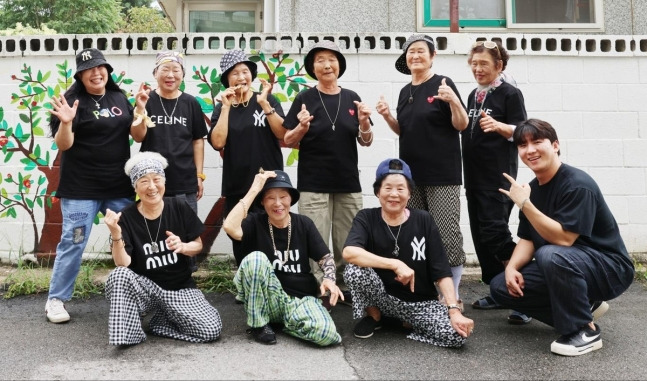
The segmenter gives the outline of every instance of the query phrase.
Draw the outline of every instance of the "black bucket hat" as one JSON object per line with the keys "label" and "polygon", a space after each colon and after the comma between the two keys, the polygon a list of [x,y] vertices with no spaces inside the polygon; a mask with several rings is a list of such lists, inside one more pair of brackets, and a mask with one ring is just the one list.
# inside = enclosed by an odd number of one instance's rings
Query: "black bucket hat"
{"label": "black bucket hat", "polygon": [[252,77],[252,81],[256,78],[257,74],[257,64],[254,62],[248,59],[247,55],[241,50],[231,50],[224,54],[220,61],[221,75],[221,83],[227,88],[229,87],[228,78],[227,78],[229,73],[237,64],[242,63],[247,65],[251,73]]}
{"label": "black bucket hat", "polygon": [[285,171],[279,170],[272,170],[276,173],[276,177],[268,178],[265,183],[263,188],[257,197],[257,201],[258,205],[263,207],[260,205],[265,192],[269,189],[278,188],[283,188],[287,190],[290,194],[291,198],[291,205],[293,205],[298,201],[300,197],[300,193],[297,189],[293,187],[289,177]]}
{"label": "black bucket hat", "polygon": [[311,46],[312,47],[305,57],[304,62],[305,69],[309,76],[315,79],[317,79],[314,73],[314,57],[317,52],[323,50],[328,50],[333,52],[336,56],[338,60],[339,64],[339,73],[338,78],[340,78],[344,73],[346,69],[346,61],[338,46],[333,42],[329,40],[323,40]]}
{"label": "black bucket hat", "polygon": [[93,48],[89,48],[83,50],[76,55],[76,66],[77,68],[74,77],[78,79],[77,76],[80,72],[102,65],[105,66],[109,74],[113,72],[113,68],[106,60],[102,52],[97,49]]}
{"label": "black bucket hat", "polygon": [[419,41],[425,41],[429,48],[431,54],[433,55],[435,49],[435,45],[433,40],[430,36],[422,34],[415,34],[410,36],[403,45],[403,52],[397,60],[396,59],[395,68],[400,72],[407,75],[411,75],[411,72],[407,65],[406,60],[406,54],[407,50],[412,43]]}

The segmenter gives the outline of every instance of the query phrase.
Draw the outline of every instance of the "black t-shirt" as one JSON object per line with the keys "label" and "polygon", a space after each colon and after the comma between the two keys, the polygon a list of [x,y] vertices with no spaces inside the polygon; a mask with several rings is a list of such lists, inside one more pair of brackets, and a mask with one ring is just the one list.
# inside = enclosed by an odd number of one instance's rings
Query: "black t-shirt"
{"label": "black t-shirt", "polygon": [[166,181],[166,196],[172,196],[197,192],[198,187],[193,145],[194,140],[202,139],[207,133],[207,127],[200,104],[193,96],[183,93],[176,99],[166,99],[159,96],[156,92],[152,91],[146,106],[148,114],[156,125],[153,129],[148,127],[146,135],[141,144],[140,151],[151,151],[158,152],[167,159],[169,166],[165,169]]}
{"label": "black t-shirt", "polygon": [[480,109],[497,121],[502,123],[516,126],[527,119],[523,95],[520,90],[506,82],[502,82],[502,84],[485,96],[484,105],[476,102],[476,90],[472,91],[468,99],[468,116],[470,121],[467,128],[461,132],[465,188],[473,190],[488,190],[509,189],[510,183],[501,173],[506,173],[516,179],[518,168],[518,152],[515,144],[496,132],[484,133],[480,126]]}
{"label": "black t-shirt", "polygon": [[[361,187],[359,180],[357,140],[359,129],[358,111],[354,101],[361,101],[360,97],[353,91],[343,88],[339,94],[331,95],[320,93],[320,100],[317,87],[300,92],[296,97],[284,121],[284,126],[289,129],[294,129],[299,123],[297,116],[304,103],[309,113],[314,117],[310,124],[309,130],[300,141],[297,188],[301,191],[324,193],[346,193],[361,192]],[[331,121],[334,121],[335,129],[333,130]]]}
{"label": "black t-shirt", "polygon": [[[547,184],[539,185],[536,178],[529,183],[531,190],[530,200],[532,204],[548,217],[560,223],[564,230],[580,234],[574,244],[593,248],[603,254],[608,262],[632,266],[626,247],[621,237],[617,223],[608,207],[598,186],[588,174],[581,170],[562,163],[554,177]],[[521,211],[519,217],[518,237],[532,241],[536,250],[544,245],[551,244],[540,236]]]}
{"label": "black t-shirt", "polygon": [[[184,201],[173,198],[164,198],[164,208],[160,217],[154,220],[147,220],[137,209],[137,203],[129,206],[123,210],[119,223],[121,227],[126,250],[131,257],[129,268],[136,273],[147,277],[166,290],[177,290],[185,288],[195,288],[196,284],[191,276],[190,257],[182,254],[174,254],[173,250],[167,249],[165,241],[167,237],[165,232],[169,231],[180,237],[182,242],[190,242],[197,238],[204,231],[204,226],[188,204]],[[155,239],[160,249],[158,253],[154,253],[151,248],[151,241]]]}
{"label": "black t-shirt", "polygon": [[[311,219],[302,215],[290,213],[292,227],[289,254],[286,250],[288,243],[288,227],[281,229],[273,227],[273,234],[277,250],[275,254],[269,230],[268,217],[266,213],[250,213],[242,223],[243,234],[241,251],[245,253],[260,251],[266,254],[273,267],[274,271],[284,290],[289,295],[297,297],[318,296],[318,284],[310,269],[309,258],[317,262],[330,251],[321,237]],[[287,259],[286,264],[282,262]]]}
{"label": "black t-shirt", "polygon": [[[129,178],[123,170],[125,163],[130,157],[129,133],[133,117],[133,107],[122,92],[108,89],[100,102],[103,108],[97,109],[95,102],[87,93],[78,93],[77,97],[66,94],[66,100],[71,107],[77,98],[80,102],[72,126],[75,141],[69,149],[61,152],[60,179],[56,195],[63,198],[84,199],[107,199],[133,196],[134,192]],[[52,136],[56,134],[61,122],[53,115]]]}
{"label": "black t-shirt", "polygon": [[[273,133],[262,108],[257,101],[257,95],[251,97],[247,107],[242,106],[229,108],[227,137],[224,149],[222,187],[222,195],[227,196],[245,194],[253,182],[254,177],[261,167],[267,170],[283,170],[283,159],[279,141]],[[220,102],[214,109],[211,119],[211,129],[209,133],[208,141],[211,142],[211,136],[222,112],[222,106]],[[279,102],[272,95],[268,95],[268,101],[278,115],[284,118],[284,112]]]}
{"label": "black t-shirt", "polygon": [[[449,103],[433,98],[437,94],[443,78],[460,99],[460,95],[454,83],[450,78],[439,75],[433,75],[429,80],[412,88],[411,83],[404,86],[400,93],[397,108],[397,119],[400,127],[399,146],[400,158],[409,165],[416,185],[425,186],[458,185],[462,183],[460,142],[459,133],[452,125],[452,115]],[[413,93],[413,103],[409,103],[410,93]]]}
{"label": "black t-shirt", "polygon": [[398,236],[398,227],[388,227],[381,215],[381,208],[362,209],[356,216],[344,246],[360,247],[376,255],[387,258],[394,258],[393,253],[395,245],[394,235],[398,237],[399,254],[397,258],[415,271],[414,293],[411,293],[409,284],[405,286],[395,280],[395,273],[390,270],[375,268],[376,272],[383,281],[387,293],[405,301],[414,302],[438,299],[438,294],[434,284],[439,279],[452,276],[451,270],[437,225],[431,216],[427,211],[412,209],[408,220],[404,222]]}

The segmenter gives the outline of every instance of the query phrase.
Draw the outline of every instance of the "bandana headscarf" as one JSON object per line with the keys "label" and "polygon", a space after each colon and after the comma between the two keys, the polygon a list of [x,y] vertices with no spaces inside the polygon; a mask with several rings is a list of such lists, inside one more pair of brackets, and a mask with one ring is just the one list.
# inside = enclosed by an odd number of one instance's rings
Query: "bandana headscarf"
{"label": "bandana headscarf", "polygon": [[164,168],[168,167],[168,162],[163,156],[156,152],[140,152],[129,159],[126,163],[124,169],[126,174],[130,177],[133,188],[138,180],[145,175],[152,173],[159,174],[165,177]]}

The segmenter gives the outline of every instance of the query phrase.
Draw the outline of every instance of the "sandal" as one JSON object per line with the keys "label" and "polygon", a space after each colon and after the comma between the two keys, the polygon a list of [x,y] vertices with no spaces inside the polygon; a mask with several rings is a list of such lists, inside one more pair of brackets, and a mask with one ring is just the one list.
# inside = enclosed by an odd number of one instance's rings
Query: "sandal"
{"label": "sandal", "polygon": [[513,311],[508,317],[508,322],[509,324],[518,325],[524,325],[529,323],[532,321],[532,317],[527,316],[527,315],[517,311]]}
{"label": "sandal", "polygon": [[501,309],[502,307],[498,304],[488,295],[488,296],[482,298],[472,303],[472,307],[475,309],[487,310],[496,309]]}

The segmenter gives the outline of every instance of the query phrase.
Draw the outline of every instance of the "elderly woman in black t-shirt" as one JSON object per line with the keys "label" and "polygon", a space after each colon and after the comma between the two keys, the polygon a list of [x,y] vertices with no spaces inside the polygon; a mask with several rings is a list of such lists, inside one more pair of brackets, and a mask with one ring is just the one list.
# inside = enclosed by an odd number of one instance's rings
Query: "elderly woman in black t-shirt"
{"label": "elderly woman in black t-shirt", "polygon": [[[507,51],[501,44],[494,41],[477,41],[471,48],[468,59],[473,75],[478,85],[468,96],[468,111],[470,122],[468,128],[461,133],[464,170],[465,190],[472,238],[481,269],[483,282],[489,284],[492,278],[503,271],[516,246],[509,228],[509,219],[514,203],[498,191],[499,188],[509,189],[510,185],[502,173],[507,173],[516,179],[518,166],[517,146],[511,141],[515,127],[527,119],[523,94],[504,74],[509,58]],[[476,309],[491,309],[500,308],[489,295],[476,301],[471,305]],[[513,313],[508,320],[511,324],[529,322],[531,318],[519,313]]]}
{"label": "elderly woman in black t-shirt", "polygon": [[[285,333],[323,346],[340,343],[341,338],[329,313],[316,296],[330,292],[330,304],[335,305],[338,298],[345,299],[336,284],[336,273],[333,257],[313,223],[308,217],[290,212],[290,207],[300,199],[299,191],[294,189],[287,174],[281,170],[261,171],[256,176],[248,192],[231,211],[222,226],[232,240],[241,241],[241,249],[248,253],[242,261],[234,279],[238,291],[236,299],[244,303],[247,314],[247,324],[251,327],[249,331],[259,343],[276,344],[276,337],[270,323],[283,323]],[[316,262],[325,274],[320,287],[310,269],[310,259]],[[247,211],[255,202],[265,210],[260,213]]]}
{"label": "elderly woman in black t-shirt", "polygon": [[428,211],[438,223],[442,240],[452,271],[456,296],[462,306],[458,292],[464,264],[466,259],[460,225],[461,155],[459,132],[467,128],[468,122],[467,114],[459,93],[451,78],[435,73],[432,67],[437,52],[432,37],[422,34],[414,34],[407,39],[403,46],[403,52],[396,61],[395,66],[398,71],[411,77],[411,82],[403,87],[400,92],[397,105],[397,117],[392,114],[386,101],[382,96],[376,105],[376,110],[385,120],[394,133],[399,136],[399,156],[411,166],[413,177],[417,186],[412,192],[409,207]]}
{"label": "elderly woman in black t-shirt", "polygon": [[[381,208],[365,209],[359,212],[353,222],[343,253],[349,264],[344,271],[345,281],[352,293],[354,318],[365,317],[356,324],[353,334],[359,338],[367,338],[372,336],[375,330],[381,328],[385,317],[397,318],[413,329],[407,338],[443,347],[461,347],[473,330],[474,322],[463,316],[456,300],[449,263],[434,219],[426,211],[406,208],[413,185],[410,168],[401,159],[386,159],[377,167],[374,191],[380,202]],[[448,305],[440,303],[435,283]]]}
{"label": "elderly woman in black t-shirt", "polygon": [[[301,193],[299,204],[299,213],[312,219],[326,243],[332,238],[332,247],[338,273],[344,270],[342,254],[343,246],[355,214],[362,208],[362,196],[359,178],[357,145],[368,147],[374,141],[369,117],[371,113],[370,109],[354,91],[338,86],[338,80],[346,71],[346,61],[338,46],[331,41],[323,40],[311,48],[304,60],[304,66],[307,73],[319,82],[315,87],[301,92],[297,95],[284,121],[284,126],[289,129],[284,138],[286,145],[299,147],[298,188]],[[316,276],[320,282],[322,274],[317,272]]]}
{"label": "elderly woman in black t-shirt", "polygon": [[109,343],[115,345],[134,345],[146,340],[146,335],[142,328],[141,316],[153,312],[148,328],[152,334],[193,342],[208,342],[218,339],[222,326],[218,311],[208,302],[191,277],[190,258],[200,253],[202,249],[201,233],[205,228],[188,203],[173,197],[164,198],[166,179],[164,169],[168,164],[164,157],[154,152],[142,152],[132,157],[125,165],[125,169],[139,198],[138,202],[117,213],[108,208],[104,220],[110,231],[111,252],[117,268],[111,272],[106,283],[106,297],[110,302],[109,329]]}
{"label": "elderly woman in black t-shirt", "polygon": [[[221,81],[225,89],[221,94],[221,102],[215,105],[211,119],[212,128],[209,132],[207,140],[215,150],[223,150],[223,167],[221,192],[225,199],[224,217],[229,213],[249,189],[259,168],[268,168],[283,169],[283,159],[280,144],[287,130],[283,126],[284,113],[280,103],[271,93],[273,85],[264,79],[260,79],[262,89],[257,92],[252,89],[252,83],[257,75],[257,64],[250,60],[242,50],[229,50],[223,56],[220,62],[221,73]],[[238,265],[247,253],[241,251],[239,241],[233,241],[233,254]],[[259,206],[249,205],[252,211],[263,211]]]}

